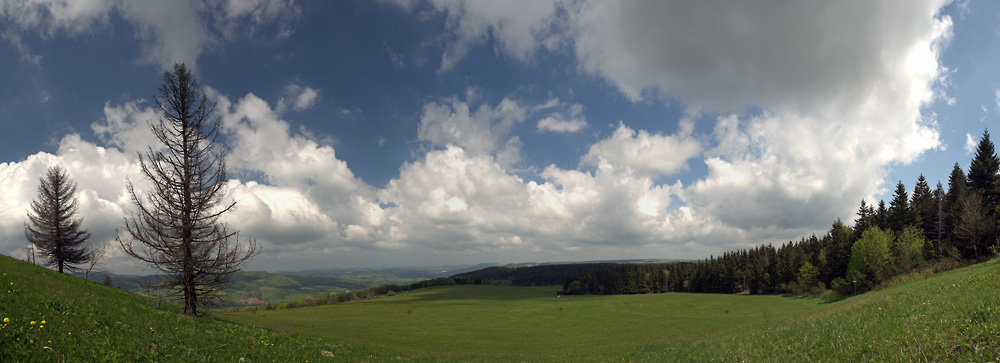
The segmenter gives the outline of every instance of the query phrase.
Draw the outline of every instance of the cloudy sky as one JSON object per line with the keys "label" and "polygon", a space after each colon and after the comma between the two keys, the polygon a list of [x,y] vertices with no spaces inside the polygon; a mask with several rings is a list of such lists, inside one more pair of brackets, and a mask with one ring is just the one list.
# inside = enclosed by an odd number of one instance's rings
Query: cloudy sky
{"label": "cloudy sky", "polygon": [[[1000,117],[1000,3],[924,0],[807,2],[792,0],[730,2],[542,0],[506,1],[298,1],[288,0],[132,1],[0,0],[0,253],[24,257],[24,215],[48,166],[63,165],[79,185],[80,213],[94,243],[112,243],[132,207],[124,188],[126,176],[142,185],[137,154],[153,142],[147,123],[157,119],[153,99],[165,71],[178,61],[192,68],[221,120],[231,175],[226,196],[239,203],[227,223],[260,241],[262,253],[247,268],[276,271],[314,268],[642,258],[703,258],[723,251],[825,233],[837,217],[852,223],[861,200],[887,199],[897,180],[911,188],[919,174],[944,183],[955,161],[968,168],[971,147]],[[143,268],[114,248],[106,268],[121,273],[143,273]]]}

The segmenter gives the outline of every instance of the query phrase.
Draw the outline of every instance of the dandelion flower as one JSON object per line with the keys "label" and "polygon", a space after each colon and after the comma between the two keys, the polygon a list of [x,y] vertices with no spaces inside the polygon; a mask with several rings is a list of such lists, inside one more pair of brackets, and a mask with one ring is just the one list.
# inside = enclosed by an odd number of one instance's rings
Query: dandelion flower
{"label": "dandelion flower", "polygon": [[46,320],[45,322],[44,320],[39,323],[41,324],[46,324]]}
{"label": "dandelion flower", "polygon": [[3,321],[4,323],[8,323],[9,322],[9,318],[4,318]]}
{"label": "dandelion flower", "polygon": [[30,321],[29,325],[34,325],[37,323],[34,321]]}

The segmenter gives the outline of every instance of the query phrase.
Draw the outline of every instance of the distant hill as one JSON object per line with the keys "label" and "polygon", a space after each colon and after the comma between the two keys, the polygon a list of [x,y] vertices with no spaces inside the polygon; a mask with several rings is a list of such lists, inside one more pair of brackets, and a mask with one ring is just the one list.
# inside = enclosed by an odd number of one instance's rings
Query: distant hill
{"label": "distant hill", "polygon": [[644,264],[682,262],[678,260],[630,259],[626,260],[593,261],[579,262],[535,263],[521,263],[502,266],[491,266],[467,272],[458,273],[451,276],[458,284],[496,284],[518,286],[540,286],[563,285],[568,276],[580,274],[594,269],[609,268],[627,264]]}
{"label": "distant hill", "polygon": [[[328,292],[337,293],[393,284],[406,285],[419,281],[448,276],[453,273],[467,271],[471,268],[480,268],[491,265],[483,264],[475,266],[442,266],[391,268],[321,269],[291,272],[241,271],[234,274],[231,286],[225,290],[226,295],[221,306],[238,306],[240,300],[254,298],[268,302],[275,303],[295,300],[310,296],[324,295]],[[155,294],[142,286],[157,282],[156,275],[121,275],[98,272],[89,275],[91,281],[102,282],[107,275],[111,277],[111,286],[142,294]]]}

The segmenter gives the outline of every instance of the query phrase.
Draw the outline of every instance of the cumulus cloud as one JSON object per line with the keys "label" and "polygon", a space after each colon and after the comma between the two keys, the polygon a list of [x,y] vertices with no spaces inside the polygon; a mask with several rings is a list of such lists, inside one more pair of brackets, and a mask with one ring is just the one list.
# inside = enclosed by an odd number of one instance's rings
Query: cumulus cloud
{"label": "cumulus cloud", "polygon": [[970,133],[966,133],[966,141],[964,147],[965,151],[969,154],[972,154],[977,147],[978,146],[978,142]]}
{"label": "cumulus cloud", "polygon": [[452,145],[460,146],[470,152],[478,154],[503,154],[505,162],[509,165],[519,159],[520,140],[515,136],[510,136],[515,124],[524,121],[527,116],[527,110],[516,101],[506,98],[493,107],[483,103],[476,107],[465,101],[461,101],[454,97],[450,97],[437,102],[432,102],[424,105],[418,130],[418,138],[434,146],[445,147]]}
{"label": "cumulus cloud", "polygon": [[[101,244],[113,243],[115,233],[125,215],[129,201],[125,188],[125,177],[138,181],[136,185],[143,185],[139,177],[140,172],[137,159],[114,148],[105,148],[83,140],[78,134],[69,134],[62,138],[55,154],[40,152],[18,162],[0,163],[0,189],[5,190],[0,195],[0,251],[11,256],[24,255],[20,252],[28,243],[24,237],[24,224],[31,201],[37,198],[38,179],[44,176],[48,168],[57,165],[64,168],[72,180],[76,182],[80,207],[78,217],[83,217],[83,227],[92,233],[91,243]],[[117,259],[121,254],[112,247],[112,258],[121,266],[131,265],[134,269],[134,262]]]}
{"label": "cumulus cloud", "polygon": [[[201,53],[210,45],[222,39],[231,38],[237,29],[244,27],[253,30],[265,24],[274,24],[284,36],[290,35],[291,23],[299,16],[300,8],[291,0],[232,0],[203,3],[195,1],[132,1],[98,0],[78,1],[41,0],[28,2],[18,1],[0,2],[0,17],[16,25],[18,31],[37,31],[48,38],[62,31],[72,36],[99,31],[107,27],[112,15],[120,16],[134,26],[134,37],[142,42],[140,61],[157,65],[167,70],[176,62],[185,62],[193,67]],[[4,36],[13,42],[14,36]]]}
{"label": "cumulus cloud", "polygon": [[588,126],[586,120],[583,114],[585,107],[581,104],[572,104],[570,105],[560,102],[558,98],[552,98],[544,104],[534,107],[533,110],[544,110],[557,109],[546,117],[538,121],[537,126],[538,131],[542,131],[568,133],[577,132]]}
{"label": "cumulus cloud", "polygon": [[[531,64],[531,54],[540,49],[571,51],[581,72],[605,79],[633,101],[663,100],[683,106],[695,122],[715,124],[713,134],[694,136],[708,141],[704,155],[708,173],[678,192],[694,217],[736,230],[745,241],[779,235],[793,239],[803,228],[825,228],[834,217],[850,218],[858,200],[881,190],[886,168],[895,163],[911,163],[927,150],[942,147],[934,114],[922,115],[921,108],[937,99],[948,99],[940,87],[949,73],[939,62],[940,52],[951,39],[951,18],[938,13],[947,0],[905,1],[890,0],[877,2],[850,1],[831,4],[790,1],[762,3],[560,1],[541,4],[530,16],[506,9],[433,2],[429,6],[448,15],[443,33],[454,42],[443,52],[442,70],[447,71],[461,53],[451,49],[493,41],[498,52]],[[516,34],[496,30],[514,16],[528,33]],[[604,140],[599,148],[612,145],[615,141]]]}
{"label": "cumulus cloud", "polygon": [[580,131],[587,125],[586,121],[580,120],[564,120],[549,116],[538,121],[537,125],[538,131],[544,131],[570,133]]}
{"label": "cumulus cloud", "polygon": [[[439,71],[444,72],[450,70],[467,55],[468,51],[474,46],[482,44],[492,37],[497,53],[509,56],[521,61],[532,61],[537,48],[555,42],[550,38],[557,37],[550,28],[549,22],[556,16],[558,0],[525,0],[509,2],[444,0],[433,2],[431,11],[444,13],[446,17],[445,50],[441,57]],[[399,6],[408,11],[414,8],[411,1],[395,1]]]}
{"label": "cumulus cloud", "polygon": [[284,96],[278,100],[277,110],[279,113],[283,112],[288,107],[289,103],[295,111],[302,111],[311,108],[318,102],[320,90],[314,89],[313,88],[292,83],[287,86],[284,91]]}
{"label": "cumulus cloud", "polygon": [[673,135],[651,134],[644,130],[636,131],[621,123],[611,136],[592,145],[587,154],[583,157],[583,161],[592,165],[598,165],[605,161],[622,168],[627,168],[641,175],[654,176],[661,176],[670,175],[686,167],[687,161],[701,153],[701,143],[692,137],[693,123],[689,121],[681,122],[680,128],[677,133]]}

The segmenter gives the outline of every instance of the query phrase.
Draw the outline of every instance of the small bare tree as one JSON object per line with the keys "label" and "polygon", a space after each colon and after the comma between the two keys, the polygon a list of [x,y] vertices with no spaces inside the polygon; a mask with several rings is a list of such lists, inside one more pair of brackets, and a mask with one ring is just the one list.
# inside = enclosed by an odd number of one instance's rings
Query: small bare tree
{"label": "small bare tree", "polygon": [[167,290],[169,296],[183,296],[185,315],[196,315],[197,307],[206,305],[220,298],[219,291],[227,286],[231,275],[255,255],[257,243],[252,237],[242,244],[237,234],[220,221],[221,216],[234,208],[235,202],[223,203],[222,198],[227,180],[224,154],[216,144],[221,122],[214,114],[214,104],[210,105],[184,64],[175,64],[172,72],[166,72],[156,100],[161,119],[149,126],[162,145],[154,149],[151,145],[145,156],[139,155],[142,170],[153,189],[145,196],[137,193],[131,181],[126,184],[137,210],[124,220],[128,238],[119,237],[118,241],[126,253],[154,267],[163,273],[156,288]]}
{"label": "small bare tree", "polygon": [[99,266],[103,265],[101,262],[103,258],[107,252],[107,243],[101,243],[99,247],[92,247],[88,252],[88,263],[85,269],[85,281],[89,281],[89,274]]}
{"label": "small bare tree", "polygon": [[87,263],[89,256],[84,245],[91,235],[81,228],[82,219],[73,219],[78,209],[78,201],[75,195],[76,187],[63,168],[55,166],[49,168],[46,176],[40,179],[38,198],[31,203],[31,209],[27,214],[28,219],[25,223],[25,236],[39,251],[45,258],[45,265],[57,268],[60,273],[78,271],[77,265]]}

